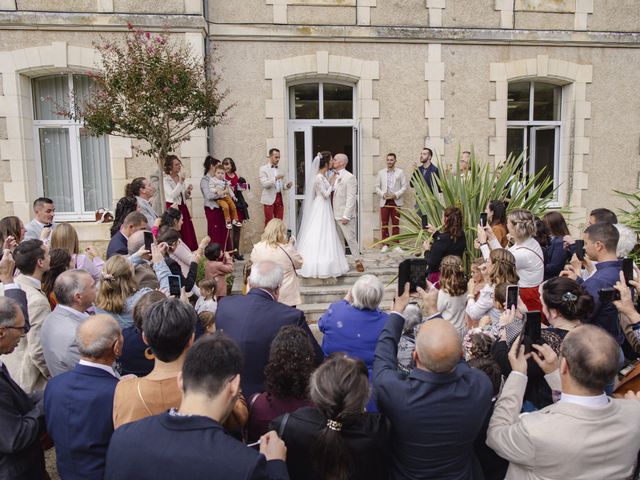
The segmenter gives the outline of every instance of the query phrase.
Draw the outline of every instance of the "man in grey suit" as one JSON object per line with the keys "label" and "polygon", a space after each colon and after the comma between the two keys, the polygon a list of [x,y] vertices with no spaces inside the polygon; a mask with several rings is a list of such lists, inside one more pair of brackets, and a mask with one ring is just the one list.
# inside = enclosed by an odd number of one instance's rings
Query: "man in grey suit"
{"label": "man in grey suit", "polygon": [[604,388],[614,377],[618,369],[619,349],[617,342],[604,330],[593,325],[581,325],[569,332],[562,342],[559,369],[556,356],[548,346],[537,347],[543,355],[534,354],[534,359],[549,376],[560,376],[562,392],[560,401],[532,414],[520,415],[524,393],[527,385],[527,361],[529,354],[524,354],[524,346],[517,352],[518,341],[514,343],[509,355],[512,371],[506,381],[501,395],[497,401],[488,429],[487,445],[499,455],[510,462],[506,479],[530,480],[547,479],[616,479],[631,478],[640,446],[640,401],[611,399],[605,395]]}
{"label": "man in grey suit", "polygon": [[89,273],[83,270],[70,270],[62,273],[56,280],[54,287],[54,293],[58,302],[56,308],[45,318],[41,334],[41,339],[45,361],[52,377],[73,369],[80,359],[80,353],[75,340],[77,327],[90,316],[85,311],[92,306],[97,296],[97,290],[95,282]]}
{"label": "man in grey suit", "polygon": [[41,240],[48,244],[52,231],[55,227],[53,221],[55,214],[55,207],[52,199],[44,197],[39,197],[33,202],[34,219],[25,225],[25,233],[24,240],[29,240],[33,239],[37,240]]}

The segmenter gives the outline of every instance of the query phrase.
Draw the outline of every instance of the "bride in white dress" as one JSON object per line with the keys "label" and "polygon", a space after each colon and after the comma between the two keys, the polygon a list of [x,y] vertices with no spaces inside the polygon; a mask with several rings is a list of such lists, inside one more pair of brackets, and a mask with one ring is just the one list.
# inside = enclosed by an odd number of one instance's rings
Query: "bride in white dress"
{"label": "bride in white dress", "polygon": [[299,275],[309,278],[324,278],[341,276],[349,270],[343,246],[338,235],[331,204],[331,195],[333,187],[326,177],[331,157],[325,154],[314,158],[311,170],[306,177],[305,192],[301,225],[296,246],[305,261]]}

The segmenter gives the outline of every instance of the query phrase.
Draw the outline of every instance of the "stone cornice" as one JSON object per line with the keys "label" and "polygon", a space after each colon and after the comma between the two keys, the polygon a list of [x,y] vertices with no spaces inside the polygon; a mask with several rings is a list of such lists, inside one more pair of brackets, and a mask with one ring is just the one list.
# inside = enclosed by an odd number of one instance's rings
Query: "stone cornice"
{"label": "stone cornice", "polygon": [[254,41],[258,40],[271,41],[278,41],[374,43],[420,43],[522,45],[610,47],[640,48],[640,32],[608,32],[552,30],[521,30],[507,29],[406,27],[386,26],[322,26],[300,25],[244,24],[218,24],[210,23],[210,38],[215,41]]}
{"label": "stone cornice", "polygon": [[52,30],[75,31],[126,31],[128,22],[142,28],[152,30],[162,30],[166,28],[170,31],[206,31],[206,24],[202,15],[192,14],[140,14],[118,13],[79,13],[18,11],[20,12],[1,11],[0,16],[0,30]]}

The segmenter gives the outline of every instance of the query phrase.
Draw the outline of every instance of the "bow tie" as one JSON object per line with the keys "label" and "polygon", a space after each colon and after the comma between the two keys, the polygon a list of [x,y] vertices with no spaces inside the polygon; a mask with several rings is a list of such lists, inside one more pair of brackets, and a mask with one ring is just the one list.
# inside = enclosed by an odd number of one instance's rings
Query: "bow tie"
{"label": "bow tie", "polygon": [[43,228],[51,228],[53,224],[49,223],[51,224],[45,224],[44,223]]}
{"label": "bow tie", "polygon": [[272,165],[271,168],[277,169],[279,167],[276,165]]}

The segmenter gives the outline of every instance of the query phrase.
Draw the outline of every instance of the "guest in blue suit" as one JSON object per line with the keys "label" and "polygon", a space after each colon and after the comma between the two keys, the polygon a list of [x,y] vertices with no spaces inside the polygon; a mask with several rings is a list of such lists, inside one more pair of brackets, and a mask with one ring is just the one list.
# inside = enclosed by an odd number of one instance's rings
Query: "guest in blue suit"
{"label": "guest in blue suit", "polygon": [[[318,322],[318,327],[324,334],[322,342],[322,349],[326,357],[335,352],[343,352],[354,358],[362,360],[367,367],[369,374],[369,381],[371,382],[373,359],[378,338],[389,316],[378,308],[384,294],[384,287],[378,278],[373,275],[363,275],[354,284],[351,290],[344,299],[331,305]],[[373,397],[367,406],[367,411],[372,412],[377,411]]]}
{"label": "guest in blue suit", "polygon": [[316,365],[321,363],[324,357],[321,349],[307,325],[303,312],[278,302],[279,289],[283,278],[283,271],[276,263],[264,261],[253,264],[249,281],[250,290],[246,296],[228,296],[220,299],[216,315],[216,327],[234,340],[239,346],[244,356],[244,367],[242,371],[242,390],[245,398],[249,398],[255,393],[264,392],[264,368],[268,361],[271,342],[283,326],[294,325],[301,327],[308,334],[314,348]]}
{"label": "guest in blue suit", "polygon": [[456,329],[436,312],[437,289],[433,288],[428,293],[419,289],[426,315],[432,316],[420,328],[416,337],[416,349],[414,353],[416,368],[406,377],[397,370],[397,347],[404,324],[402,313],[409,302],[409,283],[401,297],[397,297],[394,306],[376,347],[373,369],[373,378],[378,407],[391,423],[390,447],[391,451],[390,479],[443,478],[450,480],[469,480],[475,478],[473,468],[474,442],[482,428],[491,406],[493,386],[485,373],[469,367],[462,359],[461,341]]}
{"label": "guest in blue suit", "polygon": [[137,231],[147,229],[147,219],[142,213],[135,211],[128,214],[125,218],[123,223],[118,232],[113,235],[108,245],[106,256],[107,259],[117,254],[128,256],[128,238]]}
{"label": "guest in blue suit", "polygon": [[259,452],[241,443],[225,431],[222,424],[231,411],[240,393],[242,354],[238,347],[231,339],[218,332],[212,335],[203,337],[189,349],[178,380],[183,396],[180,408],[124,425],[115,431],[107,454],[106,479],[165,480],[218,478],[227,480],[264,479],[288,479],[285,444],[273,430],[260,438]]}
{"label": "guest in blue suit", "polygon": [[113,431],[113,421],[112,417],[114,393],[118,380],[112,365],[121,352],[123,339],[119,325],[110,315],[95,315],[86,320],[78,327],[76,338],[81,357],[79,362],[73,370],[61,374],[51,379],[46,387],[44,396],[45,418],[47,430],[55,443],[58,471],[65,480],[103,479],[106,453]]}

